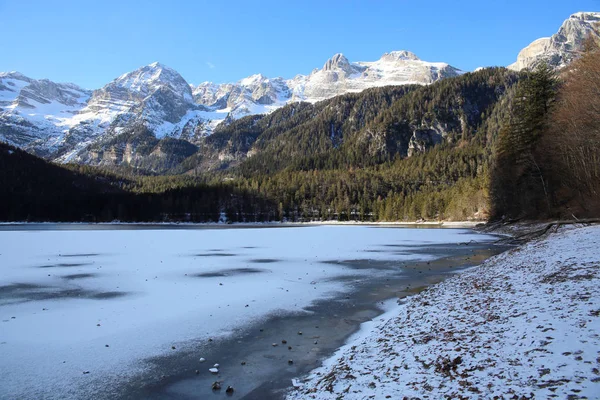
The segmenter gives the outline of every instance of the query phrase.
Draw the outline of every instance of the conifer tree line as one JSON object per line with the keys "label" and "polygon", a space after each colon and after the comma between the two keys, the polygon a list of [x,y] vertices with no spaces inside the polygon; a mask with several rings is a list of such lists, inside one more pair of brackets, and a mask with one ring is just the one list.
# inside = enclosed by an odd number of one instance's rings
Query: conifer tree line
{"label": "conifer tree line", "polygon": [[[237,222],[334,220],[389,221],[544,218],[583,218],[600,214],[600,52],[596,44],[590,42],[579,59],[558,74],[543,64],[535,70],[515,73],[502,68],[491,68],[424,86],[377,88],[314,104],[296,103],[268,115],[245,117],[221,128],[194,147],[175,141],[161,145],[178,149],[176,158],[149,160],[142,169],[139,165],[103,168],[80,165],[56,166],[8,145],[0,144],[0,220],[111,221],[142,221]],[[218,168],[207,169],[223,153],[243,156],[224,159]],[[154,141],[150,132],[132,132],[134,140]],[[246,156],[252,148],[256,155]],[[430,139],[442,136],[438,143]]]}
{"label": "conifer tree line", "polygon": [[510,112],[500,131],[491,170],[490,200],[493,218],[580,218],[600,216],[600,51],[597,44],[590,40],[580,58],[559,74],[543,64],[527,77],[519,82]]}

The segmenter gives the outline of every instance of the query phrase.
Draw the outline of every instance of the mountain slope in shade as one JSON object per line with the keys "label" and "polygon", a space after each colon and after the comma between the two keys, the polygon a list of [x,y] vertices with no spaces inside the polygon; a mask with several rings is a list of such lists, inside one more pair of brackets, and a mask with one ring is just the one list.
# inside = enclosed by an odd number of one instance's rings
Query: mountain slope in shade
{"label": "mountain slope in shade", "polygon": [[580,12],[572,15],[562,24],[557,33],[549,37],[541,38],[536,40],[522,50],[519,54],[516,62],[508,66],[509,69],[515,70],[530,69],[534,68],[542,62],[548,63],[551,67],[558,68],[562,68],[571,62],[583,48],[586,39],[590,36],[594,38],[600,38],[600,12]]}

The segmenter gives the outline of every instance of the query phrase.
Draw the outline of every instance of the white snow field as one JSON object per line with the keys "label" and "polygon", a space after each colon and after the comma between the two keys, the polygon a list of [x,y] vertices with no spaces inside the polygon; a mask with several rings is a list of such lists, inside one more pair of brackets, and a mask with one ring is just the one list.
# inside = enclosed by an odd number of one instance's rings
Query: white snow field
{"label": "white snow field", "polygon": [[425,259],[429,256],[410,254],[412,246],[392,254],[380,250],[386,245],[411,245],[493,240],[492,236],[479,235],[464,229],[413,229],[370,227],[317,226],[311,227],[208,229],[48,230],[0,231],[0,399],[85,398],[86,394],[148,368],[145,359],[199,346],[199,339],[226,337],[233,330],[276,314],[301,312],[315,300],[329,298],[352,289],[335,277],[354,275],[369,277],[382,272],[369,269],[353,269],[330,262],[342,260],[377,259],[396,260]]}
{"label": "white snow field", "polygon": [[480,265],[430,288],[373,321],[366,323],[354,337],[330,359],[303,381],[294,381],[298,389],[289,394],[288,399],[440,399],[444,398],[503,399],[561,399],[600,399],[600,244],[600,225],[576,229],[563,229],[547,238],[501,254]]}

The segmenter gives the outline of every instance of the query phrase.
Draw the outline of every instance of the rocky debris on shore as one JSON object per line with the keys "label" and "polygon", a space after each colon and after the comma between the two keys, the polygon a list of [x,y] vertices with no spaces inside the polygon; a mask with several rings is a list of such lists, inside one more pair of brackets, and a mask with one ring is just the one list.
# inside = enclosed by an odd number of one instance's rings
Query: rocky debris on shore
{"label": "rocky debris on shore", "polygon": [[562,228],[556,233],[491,258],[483,264],[434,286],[408,299],[396,308],[365,327],[345,346],[302,382],[293,381],[294,388],[288,395],[288,399],[445,398],[558,398],[597,398],[600,388],[600,226]]}

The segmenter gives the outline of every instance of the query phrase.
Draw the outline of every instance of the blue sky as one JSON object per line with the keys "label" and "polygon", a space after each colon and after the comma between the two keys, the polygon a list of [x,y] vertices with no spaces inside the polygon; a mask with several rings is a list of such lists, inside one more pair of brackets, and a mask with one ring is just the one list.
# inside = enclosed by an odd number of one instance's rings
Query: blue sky
{"label": "blue sky", "polygon": [[377,60],[385,51],[410,50],[426,61],[443,61],[467,71],[480,66],[506,65],[514,61],[519,50],[537,38],[555,33],[564,19],[576,11],[600,11],[600,0],[445,0],[339,1],[335,0],[279,1],[189,1],[177,0],[161,1],[107,0],[97,1],[37,0],[0,0],[0,33],[1,41],[0,71],[16,70],[34,78],[46,78],[61,82],[73,82],[88,88],[97,88],[124,73],[155,61],[168,65],[180,72],[187,81],[194,84],[204,81],[225,82],[235,81],[255,73],[288,78],[300,73],[306,74],[336,53],[343,52],[352,62]]}

